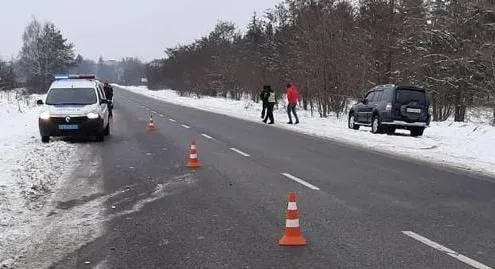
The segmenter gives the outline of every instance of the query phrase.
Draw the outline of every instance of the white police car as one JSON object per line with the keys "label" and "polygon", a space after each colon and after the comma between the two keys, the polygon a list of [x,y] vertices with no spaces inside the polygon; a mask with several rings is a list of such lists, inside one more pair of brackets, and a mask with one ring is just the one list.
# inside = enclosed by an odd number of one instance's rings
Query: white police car
{"label": "white police car", "polygon": [[47,143],[52,136],[80,136],[95,137],[97,141],[104,141],[104,137],[110,135],[110,112],[109,103],[105,96],[102,83],[95,79],[95,75],[67,75],[63,76],[55,76],[55,80],[51,85],[48,91],[45,101],[40,100],[36,101],[39,105],[43,105],[42,111],[39,116],[39,129],[42,142]]}

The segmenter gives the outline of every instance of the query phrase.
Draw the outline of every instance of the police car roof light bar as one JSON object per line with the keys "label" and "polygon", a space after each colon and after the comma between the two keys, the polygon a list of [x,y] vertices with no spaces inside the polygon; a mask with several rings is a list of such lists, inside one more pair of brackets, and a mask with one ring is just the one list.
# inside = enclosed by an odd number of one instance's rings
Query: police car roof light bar
{"label": "police car roof light bar", "polygon": [[79,78],[82,79],[95,79],[95,75],[91,74],[85,74],[83,75],[79,75]]}
{"label": "police car roof light bar", "polygon": [[94,79],[96,78],[95,75],[91,74],[85,74],[81,75],[77,74],[66,75],[56,74],[58,75],[54,75],[55,80],[72,79]]}
{"label": "police car roof light bar", "polygon": [[56,74],[58,75],[54,75],[55,80],[58,80],[69,79],[69,75],[64,75]]}

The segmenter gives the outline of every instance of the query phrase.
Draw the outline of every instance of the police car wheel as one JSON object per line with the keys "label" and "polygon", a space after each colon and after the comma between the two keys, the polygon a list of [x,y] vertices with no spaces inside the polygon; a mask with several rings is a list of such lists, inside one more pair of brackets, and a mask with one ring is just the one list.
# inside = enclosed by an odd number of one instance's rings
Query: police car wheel
{"label": "police car wheel", "polygon": [[110,124],[109,122],[106,128],[105,127],[104,134],[105,136],[109,136],[110,134]]}
{"label": "police car wheel", "polygon": [[105,138],[105,137],[104,133],[99,133],[101,134],[97,134],[96,137],[96,141],[99,142],[103,142]]}
{"label": "police car wheel", "polygon": [[41,139],[42,142],[45,143],[49,143],[50,139],[50,137],[48,136],[42,136]]}

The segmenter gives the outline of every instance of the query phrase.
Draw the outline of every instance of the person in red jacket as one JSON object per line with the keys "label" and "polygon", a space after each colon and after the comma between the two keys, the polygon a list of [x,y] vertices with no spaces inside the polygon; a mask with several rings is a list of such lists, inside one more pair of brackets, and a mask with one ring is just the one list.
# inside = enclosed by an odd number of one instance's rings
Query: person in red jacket
{"label": "person in red jacket", "polygon": [[292,118],[292,114],[294,114],[295,118],[295,124],[299,124],[299,119],[296,112],[296,108],[298,103],[299,96],[298,89],[294,86],[290,84],[287,84],[287,94],[288,102],[287,111],[289,119],[288,125],[289,124],[293,124]]}

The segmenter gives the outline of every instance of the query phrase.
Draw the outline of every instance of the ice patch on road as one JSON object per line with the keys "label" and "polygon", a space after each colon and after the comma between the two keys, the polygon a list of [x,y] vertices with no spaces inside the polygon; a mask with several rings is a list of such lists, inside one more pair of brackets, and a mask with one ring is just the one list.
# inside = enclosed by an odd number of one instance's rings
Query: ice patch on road
{"label": "ice patch on road", "polygon": [[[495,147],[495,127],[489,125],[491,118],[490,111],[486,109],[474,109],[468,112],[468,123],[455,123],[451,121],[441,122],[433,122],[430,128],[426,129],[423,136],[416,138],[409,136],[409,132],[399,130],[396,135],[377,135],[369,133],[369,128],[362,127],[360,131],[347,129],[347,117],[337,118],[333,116],[326,118],[321,118],[313,115],[308,111],[299,110],[299,115],[302,123],[294,126],[285,124],[287,116],[281,99],[281,105],[275,110],[275,119],[277,127],[315,136],[323,137],[380,151],[409,157],[482,173],[495,176],[495,155],[492,151]],[[144,86],[123,86],[115,85],[123,89],[160,100],[180,105],[213,112],[256,122],[260,122],[261,106],[247,99],[238,101],[223,98],[203,97],[181,97],[175,91],[169,90],[150,91]]]}
{"label": "ice patch on road", "polygon": [[185,185],[189,185],[195,182],[193,179],[191,174],[187,174],[175,177],[170,180],[163,183],[157,184],[157,185],[151,194],[146,194],[146,198],[139,200],[133,205],[132,209],[122,211],[111,215],[113,217],[118,217],[131,214],[142,210],[146,205],[155,201],[163,198],[166,196],[174,194],[178,187],[181,187]]}

